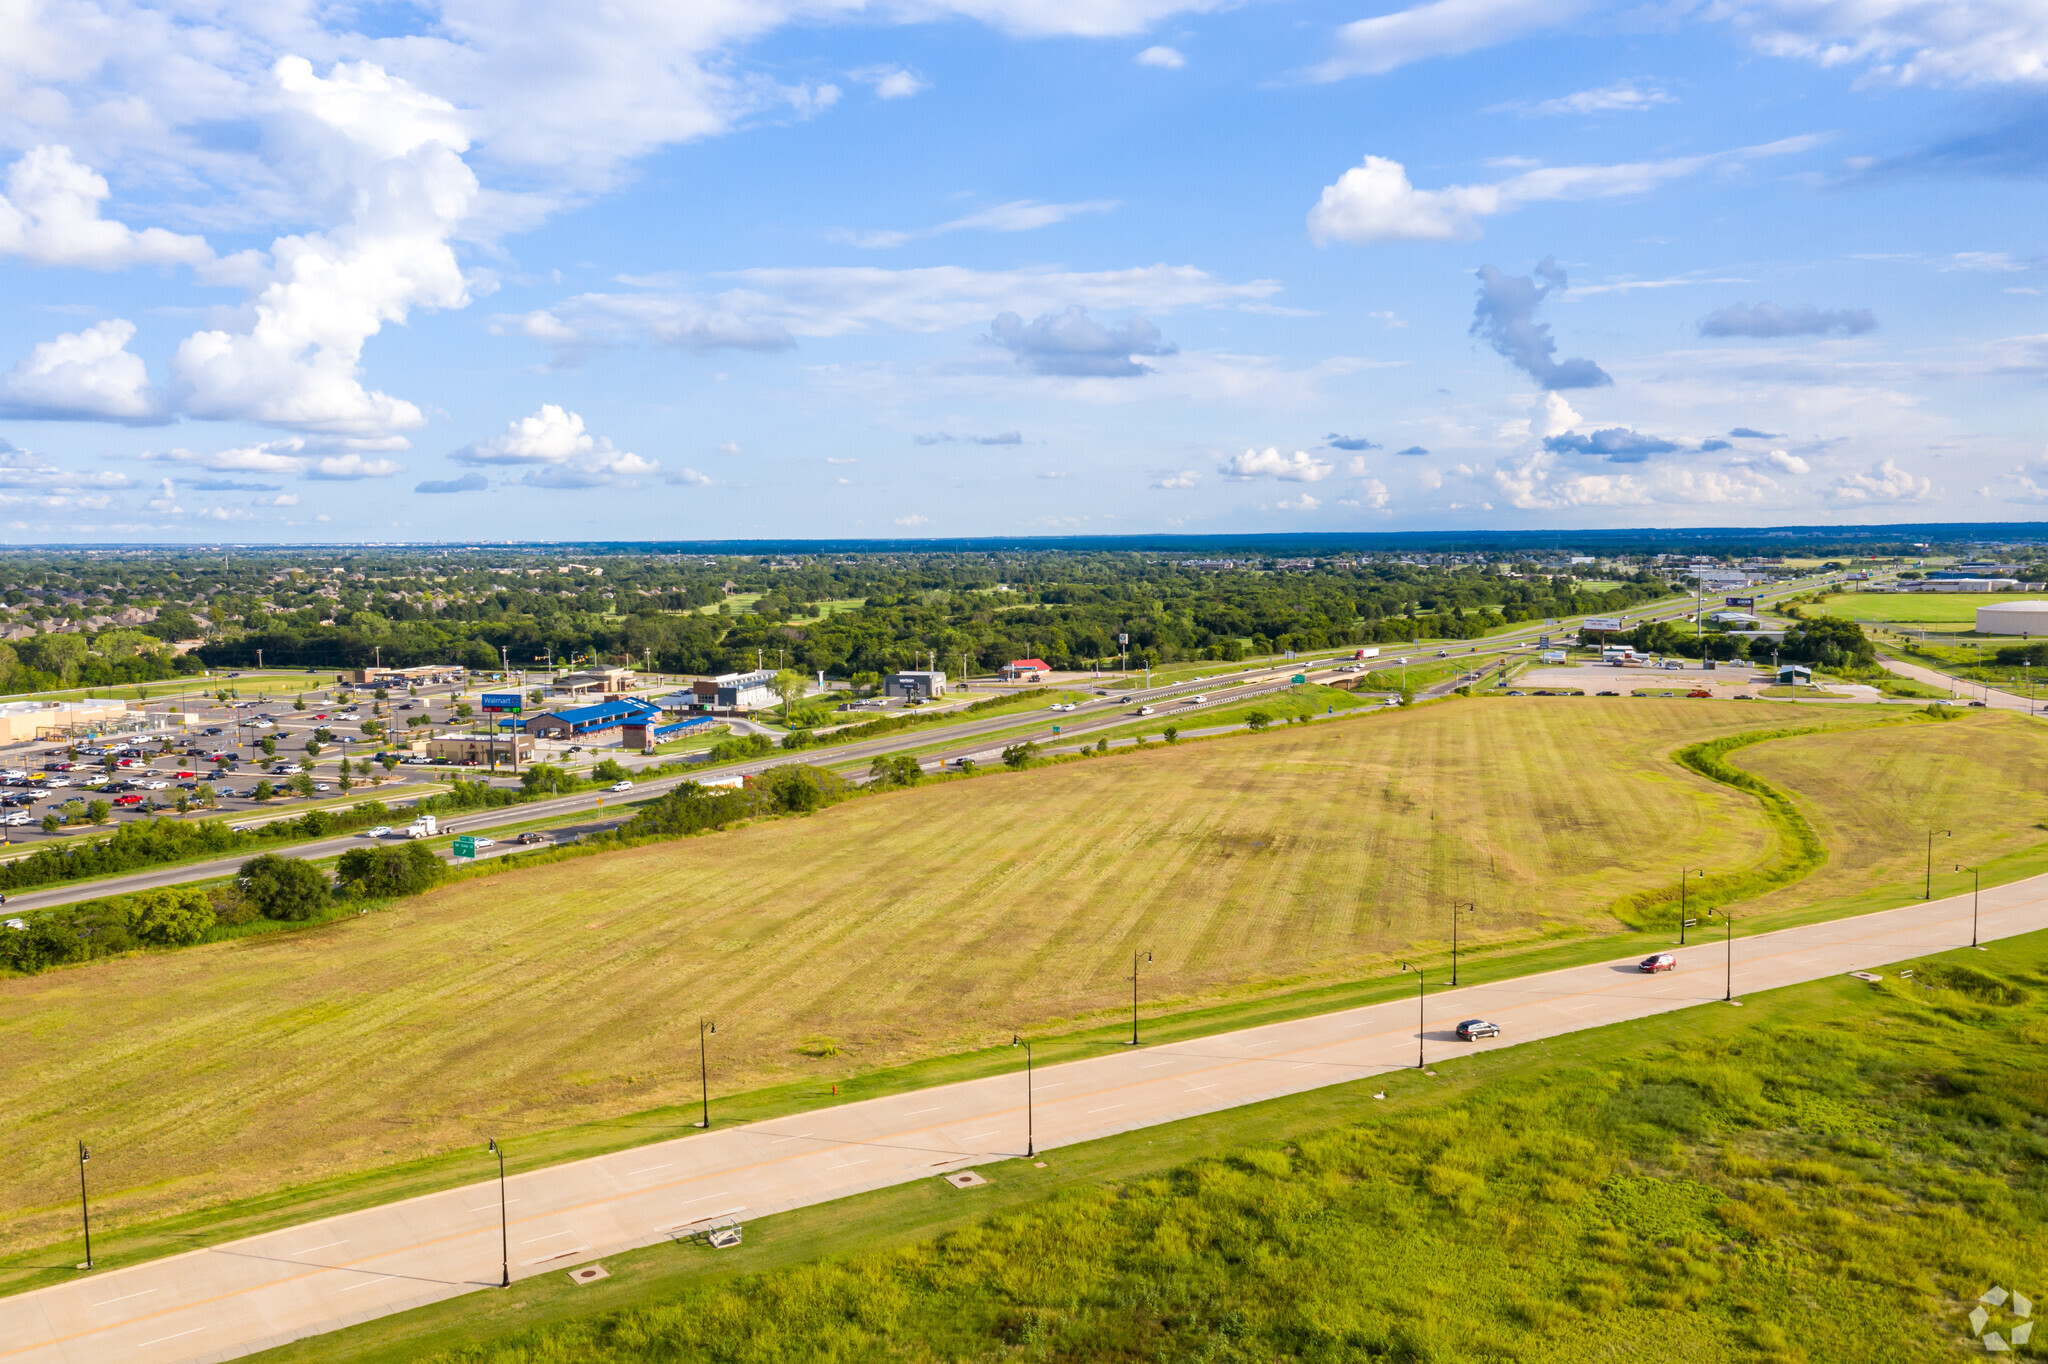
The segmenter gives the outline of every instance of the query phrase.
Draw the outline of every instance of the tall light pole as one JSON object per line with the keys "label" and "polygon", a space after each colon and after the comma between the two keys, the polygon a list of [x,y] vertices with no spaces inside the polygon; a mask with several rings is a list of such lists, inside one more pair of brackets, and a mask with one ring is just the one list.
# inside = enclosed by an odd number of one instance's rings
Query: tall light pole
{"label": "tall light pole", "polygon": [[1687,900],[1688,878],[1693,875],[1703,879],[1704,873],[1702,869],[1681,870],[1681,938],[1680,945],[1686,945],[1687,911]]}
{"label": "tall light pole", "polygon": [[90,1239],[90,1227],[85,1168],[89,1157],[89,1152],[82,1140],[78,1142],[78,1161],[81,1197],[81,1209],[85,1246],[85,1262],[79,1267],[89,1270],[93,1267]]}
{"label": "tall light pole", "polygon": [[1027,1065],[1027,1158],[1035,1157],[1035,1127],[1033,1107],[1032,1051],[1030,1042],[1021,1038],[1021,1035],[1013,1034],[1013,1048],[1021,1045],[1026,1051]]}
{"label": "tall light pole", "polygon": [[[1138,992],[1139,972],[1139,955],[1134,951],[1131,977],[1132,987],[1132,1031],[1131,1046],[1139,1045]],[[1148,964],[1153,961],[1153,953],[1148,950],[1143,954],[1144,962]]]}
{"label": "tall light pole", "polygon": [[707,1035],[715,1034],[715,1022],[708,1022],[700,1017],[700,1078],[702,1102],[702,1119],[699,1126],[708,1130],[709,1125],[708,1110],[708,1050]]}
{"label": "tall light pole", "polygon": [[1726,926],[1726,982],[1724,1002],[1732,1002],[1732,940],[1733,918],[1723,910],[1709,909],[1708,914],[1722,917]]}
{"label": "tall light pole", "polygon": [[1453,922],[1453,977],[1451,983],[1454,987],[1458,984],[1459,920],[1461,912],[1468,912],[1476,916],[1476,902],[1468,901],[1463,902],[1453,901],[1451,909]]}
{"label": "tall light pole", "polygon": [[500,1167],[501,1221],[501,1288],[509,1287],[509,1241],[504,1156],[502,1148],[492,1137],[487,1143],[487,1152],[496,1156]]}
{"label": "tall light pole", "polygon": [[[1973,877],[1972,948],[1979,946],[1978,931],[1978,914],[1981,885],[1980,868],[1969,868]],[[1957,865],[1955,872],[1959,873],[1966,869]]]}
{"label": "tall light pole", "polygon": [[1422,968],[1412,966],[1404,961],[1401,965],[1401,969],[1404,973],[1412,970],[1418,976],[1418,1070],[1425,1069],[1424,1048],[1425,1024],[1425,974]]}
{"label": "tall light pole", "polygon": [[[1937,831],[1930,827],[1927,837],[1927,850],[1926,877],[1923,893],[1923,900],[1931,900],[1931,857],[1932,841]],[[1952,831],[1941,831],[1943,836],[1952,837]]]}

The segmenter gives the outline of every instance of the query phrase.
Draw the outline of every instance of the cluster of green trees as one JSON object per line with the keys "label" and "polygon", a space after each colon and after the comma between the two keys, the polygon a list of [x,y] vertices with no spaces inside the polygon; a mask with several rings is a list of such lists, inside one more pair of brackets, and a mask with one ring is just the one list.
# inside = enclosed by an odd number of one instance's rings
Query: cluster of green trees
{"label": "cluster of green trees", "polygon": [[1626,642],[1639,651],[1661,655],[1726,660],[1747,657],[1763,663],[1775,658],[1786,663],[1796,662],[1838,673],[1854,673],[1875,667],[1875,647],[1856,622],[1828,616],[1798,619],[1780,644],[1764,638],[1742,639],[1712,628],[1702,631],[1689,624],[1646,620],[1624,635],[1610,637],[1612,642]]}

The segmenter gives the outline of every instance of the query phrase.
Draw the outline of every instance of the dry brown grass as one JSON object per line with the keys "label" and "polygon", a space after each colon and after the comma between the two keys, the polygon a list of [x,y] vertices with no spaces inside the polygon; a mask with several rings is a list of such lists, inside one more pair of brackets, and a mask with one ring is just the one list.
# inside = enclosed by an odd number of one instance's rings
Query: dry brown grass
{"label": "dry brown grass", "polygon": [[[856,800],[821,814],[470,882],[319,930],[104,962],[1,983],[0,1204],[17,1211],[6,1239],[15,1246],[47,1241],[67,1219],[67,1142],[88,1136],[107,1217],[135,1218],[377,1166],[503,1134],[626,1113],[694,1096],[697,1015],[719,1019],[717,1085],[730,1089],[796,1074],[841,1073],[1122,1006],[1131,950],[1153,949],[1146,998],[1210,999],[1307,980],[1352,978],[1445,931],[1443,908],[1454,894],[1482,905],[1469,938],[1531,937],[1560,927],[1612,925],[1602,906],[1695,860],[1754,861],[1769,838],[1751,800],[1681,770],[1665,756],[1679,744],[1738,729],[1816,722],[1812,709],[1619,699],[1463,703],[1152,751]],[[841,1054],[813,1060],[795,1049],[824,1036]]]}

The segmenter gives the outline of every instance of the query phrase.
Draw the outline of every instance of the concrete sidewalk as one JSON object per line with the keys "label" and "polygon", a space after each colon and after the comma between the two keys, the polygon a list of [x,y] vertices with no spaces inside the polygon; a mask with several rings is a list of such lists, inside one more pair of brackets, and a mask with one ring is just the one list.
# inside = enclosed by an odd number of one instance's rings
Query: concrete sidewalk
{"label": "concrete sidewalk", "polygon": [[[1713,939],[1680,950],[1677,971],[1645,976],[1632,958],[1426,995],[1391,1002],[1064,1064],[1013,1073],[685,1137],[512,1177],[507,1186],[502,1252],[498,1182],[490,1180],[0,1299],[0,1359],[13,1364],[91,1364],[112,1360],[165,1364],[230,1358],[499,1283],[503,1255],[515,1280],[663,1240],[726,1216],[750,1218],[1023,1155],[1031,1133],[1038,1151],[1416,1066],[1418,1045],[1435,1060],[1696,1006],[1722,1007],[1730,949]],[[1734,940],[1731,965],[1737,995],[1869,968],[1970,943],[1972,900],[1963,896]],[[1980,936],[1987,941],[2048,927],[2048,876],[1984,892]],[[1456,1043],[1455,1023],[1476,1016],[1502,1024],[1500,1041]]]}

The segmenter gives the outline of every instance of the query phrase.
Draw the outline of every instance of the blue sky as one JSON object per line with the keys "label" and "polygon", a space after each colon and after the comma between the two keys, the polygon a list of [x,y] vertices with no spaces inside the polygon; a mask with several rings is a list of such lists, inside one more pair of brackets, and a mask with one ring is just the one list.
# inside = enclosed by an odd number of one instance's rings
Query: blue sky
{"label": "blue sky", "polygon": [[1603,6],[1583,0],[1440,0],[1416,6],[1283,0],[707,0],[594,7],[466,3],[133,5],[85,0],[0,17],[0,523],[6,541],[861,536],[2042,519],[2048,484],[2044,431],[2048,13],[2036,0],[1728,0]]}

